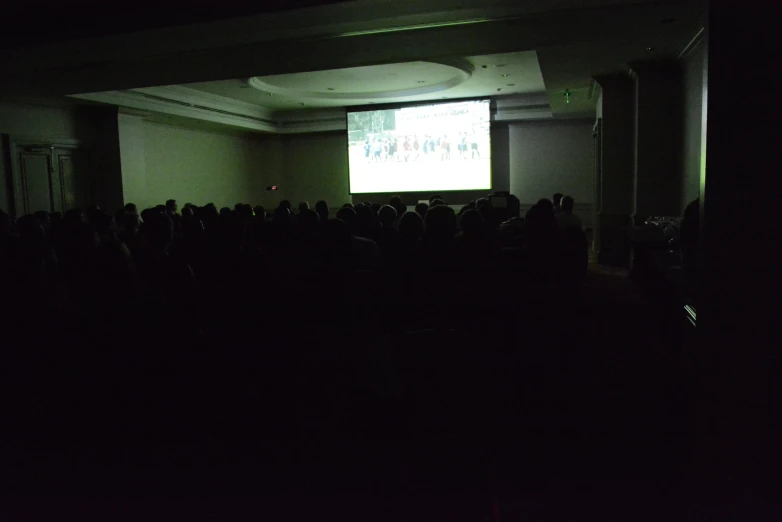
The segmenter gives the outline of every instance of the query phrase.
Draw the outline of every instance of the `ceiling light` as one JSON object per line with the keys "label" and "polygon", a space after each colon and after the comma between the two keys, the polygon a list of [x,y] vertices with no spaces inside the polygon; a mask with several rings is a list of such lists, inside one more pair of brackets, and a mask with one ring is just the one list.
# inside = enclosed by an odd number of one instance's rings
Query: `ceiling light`
{"label": "ceiling light", "polygon": [[497,90],[498,92],[502,90],[501,88],[497,88]]}
{"label": "ceiling light", "polygon": [[416,82],[420,84],[426,83],[425,82],[424,80],[420,80]]}
{"label": "ceiling light", "polygon": [[264,93],[268,96],[272,96],[275,94],[271,93]]}
{"label": "ceiling light", "polygon": [[510,75],[506,73],[501,75],[503,76],[501,77],[507,77]]}
{"label": "ceiling light", "polygon": [[512,84],[507,84],[507,86],[511,87],[516,85],[514,84],[510,83]]}
{"label": "ceiling light", "polygon": [[644,49],[648,52],[653,51],[654,49],[654,47],[648,46]]}
{"label": "ceiling light", "polygon": [[327,90],[332,91],[336,90],[334,89],[336,88],[330,87],[328,88],[327,89]]}
{"label": "ceiling light", "polygon": [[485,69],[489,66],[487,65],[482,65],[481,67]]}
{"label": "ceiling light", "polygon": [[496,64],[495,67],[503,67],[507,66],[507,64]]}

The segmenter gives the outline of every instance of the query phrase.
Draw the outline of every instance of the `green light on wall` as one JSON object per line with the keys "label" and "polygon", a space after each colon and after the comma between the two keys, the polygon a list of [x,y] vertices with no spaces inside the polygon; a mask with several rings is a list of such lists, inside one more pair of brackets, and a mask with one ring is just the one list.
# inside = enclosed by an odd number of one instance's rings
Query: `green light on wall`
{"label": "green light on wall", "polygon": [[569,90],[565,89],[567,90],[564,92],[565,99],[567,104],[571,103],[570,102],[570,95]]}

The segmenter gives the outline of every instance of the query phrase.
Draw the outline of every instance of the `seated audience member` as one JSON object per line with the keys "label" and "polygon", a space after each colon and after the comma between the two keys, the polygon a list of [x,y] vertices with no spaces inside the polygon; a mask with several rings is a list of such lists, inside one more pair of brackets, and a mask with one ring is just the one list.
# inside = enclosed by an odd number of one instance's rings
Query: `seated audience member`
{"label": "seated audience member", "polygon": [[351,235],[355,235],[358,231],[358,227],[356,211],[352,207],[343,207],[337,212],[336,217],[347,225]]}
{"label": "seated audience member", "polygon": [[378,213],[378,219],[379,225],[375,231],[374,238],[378,245],[384,255],[388,255],[390,249],[394,247],[396,243],[398,233],[394,226],[397,220],[397,212],[391,205],[386,205],[381,207]]}
{"label": "seated audience member", "polygon": [[301,214],[305,211],[310,209],[309,203],[305,201],[303,201],[298,204],[298,210],[299,214]]}
{"label": "seated audience member", "polygon": [[555,193],[552,198],[554,209],[554,213],[557,214],[561,211],[561,201],[563,197],[563,194],[559,193]]}
{"label": "seated audience member", "polygon": [[393,207],[396,211],[398,217],[402,216],[407,210],[406,206],[403,202],[400,196],[394,196],[389,199],[389,205]]}
{"label": "seated audience member", "polygon": [[574,200],[571,196],[566,196],[561,199],[561,207],[560,212],[555,214],[555,215],[559,229],[564,229],[572,227],[582,228],[582,221],[573,212],[574,204]]}
{"label": "seated audience member", "polygon": [[383,206],[378,202],[372,202],[371,205],[371,207],[374,213],[377,214],[381,208]]}
{"label": "seated audience member", "polygon": [[430,206],[426,203],[421,202],[415,205],[415,212],[419,214],[422,218],[425,216],[427,211],[429,207]]}
{"label": "seated audience member", "polygon": [[329,217],[329,208],[327,202],[323,200],[319,200],[315,206],[315,210],[319,217],[321,223],[324,224],[328,221]]}
{"label": "seated audience member", "polygon": [[262,219],[266,218],[265,217],[265,209],[264,207],[260,205],[256,205],[253,209],[254,217]]}

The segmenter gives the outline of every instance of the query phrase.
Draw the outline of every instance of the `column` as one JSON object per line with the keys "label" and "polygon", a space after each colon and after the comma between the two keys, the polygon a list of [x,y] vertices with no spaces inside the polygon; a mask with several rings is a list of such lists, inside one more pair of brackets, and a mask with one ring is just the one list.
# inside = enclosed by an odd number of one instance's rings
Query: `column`
{"label": "column", "polygon": [[631,218],[633,207],[633,82],[627,74],[623,73],[596,76],[594,80],[600,85],[602,93],[601,108],[602,118],[598,120],[599,153],[600,161],[598,165],[599,187],[596,234],[600,241],[597,247],[597,259],[600,264],[628,267],[630,260],[630,249],[626,232],[632,223]]}
{"label": "column", "polygon": [[682,138],[681,117],[682,78],[680,65],[674,60],[651,60],[630,63],[634,92],[634,194],[633,217],[636,225],[642,224],[649,216],[660,215],[664,216],[679,215],[680,185],[680,150]]}

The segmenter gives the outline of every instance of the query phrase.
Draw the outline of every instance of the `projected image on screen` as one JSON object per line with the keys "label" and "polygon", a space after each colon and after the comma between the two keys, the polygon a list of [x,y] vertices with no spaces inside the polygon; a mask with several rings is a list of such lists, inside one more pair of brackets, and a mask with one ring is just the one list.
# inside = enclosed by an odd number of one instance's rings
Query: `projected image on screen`
{"label": "projected image on screen", "polygon": [[349,158],[350,193],[370,193],[491,189],[490,150],[490,112],[488,100],[480,100],[409,107],[386,110],[348,112]]}

